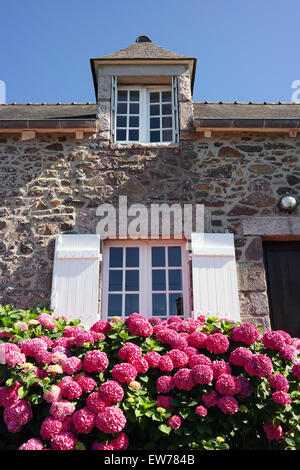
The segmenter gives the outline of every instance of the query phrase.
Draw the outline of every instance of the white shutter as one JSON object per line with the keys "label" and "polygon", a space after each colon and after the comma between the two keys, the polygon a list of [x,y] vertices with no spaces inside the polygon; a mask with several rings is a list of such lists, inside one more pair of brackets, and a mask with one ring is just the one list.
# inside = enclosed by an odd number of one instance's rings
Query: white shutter
{"label": "white shutter", "polygon": [[225,317],[236,321],[240,320],[237,276],[234,245],[234,236],[230,233],[221,234],[201,233],[191,233],[192,260],[193,292],[193,301],[194,315],[202,314],[220,317]]}
{"label": "white shutter", "polygon": [[99,263],[101,258],[100,251],[100,235],[93,234],[79,235],[73,235],[58,235],[56,239],[53,272],[51,303],[51,308],[57,314],[65,315],[69,320],[79,318],[83,326],[89,327],[98,320],[99,284]]}
{"label": "white shutter", "polygon": [[113,75],[112,80],[112,85],[111,106],[111,143],[116,143],[116,125],[117,105],[117,92],[118,94],[117,85],[117,77]]}

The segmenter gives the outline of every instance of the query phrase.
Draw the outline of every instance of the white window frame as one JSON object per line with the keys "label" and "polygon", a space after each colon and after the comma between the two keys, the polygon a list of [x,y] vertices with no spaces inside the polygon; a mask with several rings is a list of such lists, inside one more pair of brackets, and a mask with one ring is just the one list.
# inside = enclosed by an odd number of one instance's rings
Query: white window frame
{"label": "white window frame", "polygon": [[[124,144],[146,143],[155,144],[162,144],[177,143],[179,140],[179,130],[178,107],[177,77],[173,76],[172,79],[172,85],[168,86],[159,86],[155,85],[143,86],[130,86],[126,85],[118,86],[117,81],[117,77],[112,77],[112,89],[111,112],[111,138],[113,143]],[[139,105],[140,103],[139,122],[139,140],[134,141],[130,140],[117,141],[117,114],[118,90],[139,91],[140,93],[140,98]],[[168,141],[150,142],[150,92],[154,91],[160,92],[167,91],[171,91],[172,120],[172,140]],[[129,114],[127,111],[127,117]],[[159,128],[160,131],[163,128]]]}
{"label": "white window frame", "polygon": [[[186,318],[191,316],[191,305],[190,272],[188,251],[185,248],[185,240],[152,240],[104,240],[103,245],[102,284],[102,297],[101,301],[102,305],[102,319],[108,319],[108,313],[109,277],[109,249],[112,247],[120,247],[124,248],[131,247],[139,247],[140,259],[140,264],[139,268],[140,273],[139,282],[139,313],[144,316],[152,318],[152,293],[160,293],[163,291],[152,291],[152,275],[151,252],[151,247],[157,247],[180,246],[182,263],[181,265],[182,275],[183,314],[180,318]],[[124,302],[125,294],[123,289],[122,300],[122,309],[125,313]],[[168,304],[168,294],[173,291],[166,290],[162,293],[165,293],[167,297],[167,306]],[[127,269],[124,265],[123,259],[123,268],[115,268],[122,269],[123,273]],[[171,268],[167,266],[163,268],[159,268],[167,271]],[[170,318],[168,312],[164,318]],[[127,318],[124,313],[123,318]],[[138,292],[132,291],[133,294]]]}

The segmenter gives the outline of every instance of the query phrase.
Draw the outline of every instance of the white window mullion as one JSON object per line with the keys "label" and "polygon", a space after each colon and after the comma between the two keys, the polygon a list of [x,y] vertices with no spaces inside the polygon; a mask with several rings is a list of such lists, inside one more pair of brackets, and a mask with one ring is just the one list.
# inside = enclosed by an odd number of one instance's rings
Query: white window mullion
{"label": "white window mullion", "polygon": [[172,80],[172,99],[173,115],[173,119],[174,121],[173,126],[174,142],[178,143],[179,141],[179,123],[178,102],[178,96],[177,77],[173,75]]}

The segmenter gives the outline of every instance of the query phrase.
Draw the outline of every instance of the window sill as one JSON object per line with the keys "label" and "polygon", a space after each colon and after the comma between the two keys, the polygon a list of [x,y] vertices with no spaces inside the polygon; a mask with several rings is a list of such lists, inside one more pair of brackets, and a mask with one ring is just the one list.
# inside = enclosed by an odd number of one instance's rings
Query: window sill
{"label": "window sill", "polygon": [[136,143],[138,142],[133,143],[127,142],[129,143],[113,143],[111,144],[111,148],[115,149],[142,148],[153,148],[157,149],[164,148],[177,148],[179,147],[179,143],[172,143],[174,142],[165,143],[161,142],[157,143]]}

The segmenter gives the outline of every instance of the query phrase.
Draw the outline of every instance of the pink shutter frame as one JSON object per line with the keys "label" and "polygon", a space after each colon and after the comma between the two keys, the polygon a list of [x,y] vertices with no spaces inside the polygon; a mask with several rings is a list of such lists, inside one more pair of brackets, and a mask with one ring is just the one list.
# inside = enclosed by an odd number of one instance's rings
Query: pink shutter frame
{"label": "pink shutter frame", "polygon": [[100,248],[100,236],[96,234],[76,235],[58,235],[56,239],[53,272],[51,303],[51,308],[57,314],[65,315],[69,320],[77,318],[81,320],[81,324],[86,327],[89,327],[99,319],[99,264],[101,259]]}
{"label": "pink shutter frame", "polygon": [[191,233],[192,262],[193,290],[193,301],[194,315],[204,314],[219,317],[225,317],[236,321],[240,321],[240,312],[239,305],[237,276],[233,235],[229,233],[222,234],[202,233]]}

